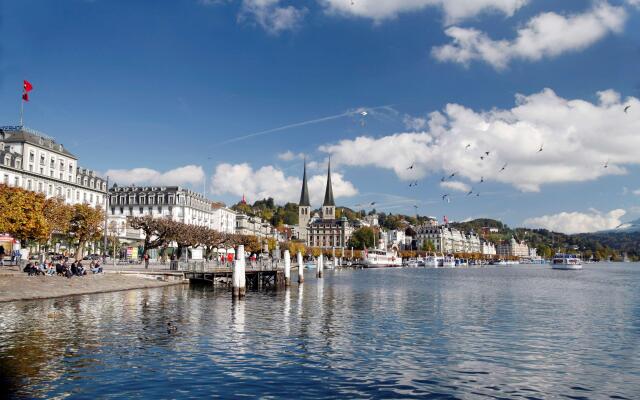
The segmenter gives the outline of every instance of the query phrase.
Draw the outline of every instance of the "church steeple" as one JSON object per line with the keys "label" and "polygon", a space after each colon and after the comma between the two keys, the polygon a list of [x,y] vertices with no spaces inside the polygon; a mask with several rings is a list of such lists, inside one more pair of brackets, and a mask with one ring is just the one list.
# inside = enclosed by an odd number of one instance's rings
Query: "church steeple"
{"label": "church steeple", "polygon": [[299,205],[300,206],[310,207],[309,194],[307,185],[306,166],[306,160],[305,158],[304,164],[303,181]]}
{"label": "church steeple", "polygon": [[332,187],[331,178],[330,157],[329,159],[327,177],[327,183],[323,205],[322,210],[322,218],[328,220],[335,220],[335,203],[333,195]]}
{"label": "church steeple", "polygon": [[328,166],[327,180],[327,184],[324,198],[323,207],[330,206],[335,207],[335,203],[333,195],[331,179],[330,157],[329,159]]}

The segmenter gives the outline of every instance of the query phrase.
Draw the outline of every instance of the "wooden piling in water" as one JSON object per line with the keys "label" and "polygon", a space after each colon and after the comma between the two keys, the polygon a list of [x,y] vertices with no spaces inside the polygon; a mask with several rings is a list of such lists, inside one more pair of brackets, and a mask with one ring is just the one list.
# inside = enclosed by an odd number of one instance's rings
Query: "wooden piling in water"
{"label": "wooden piling in water", "polygon": [[291,279],[290,275],[291,269],[291,261],[290,254],[289,250],[285,250],[284,253],[284,269],[285,287],[289,287],[291,284]]}
{"label": "wooden piling in water", "polygon": [[304,264],[303,257],[300,251],[297,252],[298,273],[298,283],[303,283],[304,281]]}
{"label": "wooden piling in water", "polygon": [[323,276],[323,266],[324,262],[323,259],[323,255],[321,254],[318,258],[317,262],[317,266],[316,271],[317,269],[317,275],[316,273],[317,278],[322,278]]}
{"label": "wooden piling in water", "polygon": [[236,260],[234,261],[233,270],[232,280],[233,284],[233,298],[241,298],[245,297],[246,293],[246,287],[245,264],[246,264],[244,247],[243,245],[239,245],[236,252]]}

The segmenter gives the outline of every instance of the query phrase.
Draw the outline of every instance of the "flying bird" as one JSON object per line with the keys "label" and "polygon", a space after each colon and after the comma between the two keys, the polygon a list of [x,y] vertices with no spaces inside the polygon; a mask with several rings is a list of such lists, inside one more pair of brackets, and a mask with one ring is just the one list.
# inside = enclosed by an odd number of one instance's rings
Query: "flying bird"
{"label": "flying bird", "polygon": [[469,195],[473,194],[473,190],[470,190],[467,194],[467,196],[471,196]]}
{"label": "flying bird", "polygon": [[538,151],[538,153],[543,151],[543,145],[541,145]]}
{"label": "flying bird", "polygon": [[443,201],[447,199],[449,195],[450,194],[444,194],[442,197],[442,199]]}
{"label": "flying bird", "polygon": [[368,115],[368,112],[366,111],[362,111],[361,110],[360,115],[364,117]]}
{"label": "flying bird", "polygon": [[469,149],[471,146],[471,144],[467,144],[465,148],[465,149]]}
{"label": "flying bird", "polygon": [[505,170],[508,164],[505,163],[503,167],[501,168],[499,172],[501,172]]}
{"label": "flying bird", "polygon": [[455,177],[455,176],[457,172],[452,173],[449,177],[449,179]]}
{"label": "flying bird", "polygon": [[604,167],[605,169],[609,167],[608,166],[609,160],[607,160],[604,165]]}
{"label": "flying bird", "polygon": [[626,114],[631,107],[629,104],[628,107],[627,105],[624,109],[624,111]]}
{"label": "flying bird", "polygon": [[480,182],[481,183],[485,182],[484,181],[484,179],[482,176]]}
{"label": "flying bird", "polygon": [[414,168],[414,164],[412,164],[406,169],[409,170],[410,170]]}
{"label": "flying bird", "polygon": [[377,203],[375,202],[371,202],[370,205],[373,206]]}
{"label": "flying bird", "polygon": [[446,178],[447,177],[442,177],[441,180],[441,182],[445,182]]}
{"label": "flying bird", "polygon": [[480,158],[481,160],[485,160],[483,159],[486,157],[482,156]]}
{"label": "flying bird", "polygon": [[477,192],[476,197],[480,197],[480,193],[478,193]]}

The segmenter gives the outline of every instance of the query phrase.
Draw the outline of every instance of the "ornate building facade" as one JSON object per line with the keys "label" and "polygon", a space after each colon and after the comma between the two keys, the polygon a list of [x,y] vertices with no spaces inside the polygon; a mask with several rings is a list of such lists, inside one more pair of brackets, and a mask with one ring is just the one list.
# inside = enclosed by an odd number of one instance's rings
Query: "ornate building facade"
{"label": "ornate building facade", "polygon": [[63,146],[44,134],[22,126],[6,126],[0,128],[0,172],[1,182],[8,185],[42,193],[47,197],[60,197],[68,204],[86,203],[96,207],[104,208],[107,189],[106,181],[100,177],[95,172],[78,166],[78,159]]}
{"label": "ornate building facade", "polygon": [[304,168],[303,179],[299,209],[298,239],[304,241],[307,246],[325,248],[346,248],[349,240],[353,232],[354,228],[344,216],[338,220],[336,217],[336,208],[332,188],[330,162],[329,162],[327,176],[327,181],[324,199],[320,215],[315,214],[311,217],[311,208],[307,183],[306,168],[306,162]]}

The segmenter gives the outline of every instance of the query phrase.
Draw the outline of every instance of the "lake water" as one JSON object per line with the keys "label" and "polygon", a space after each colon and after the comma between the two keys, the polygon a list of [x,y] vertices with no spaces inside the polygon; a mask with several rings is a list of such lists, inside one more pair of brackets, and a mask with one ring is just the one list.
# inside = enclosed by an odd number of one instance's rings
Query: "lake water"
{"label": "lake water", "polygon": [[[328,271],[324,279],[317,281],[310,270],[302,288],[295,282],[290,290],[269,293],[249,292],[245,301],[233,302],[228,291],[206,287],[180,286],[58,299],[0,304],[0,357],[3,375],[13,381],[18,398],[196,398],[249,396],[299,398],[493,398],[536,399],[559,398],[637,399],[640,395],[640,264],[593,264],[580,271],[554,271],[545,266],[492,267],[479,269],[405,269]],[[171,334],[165,329],[168,320],[179,328]]]}

